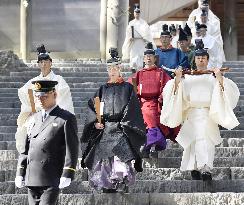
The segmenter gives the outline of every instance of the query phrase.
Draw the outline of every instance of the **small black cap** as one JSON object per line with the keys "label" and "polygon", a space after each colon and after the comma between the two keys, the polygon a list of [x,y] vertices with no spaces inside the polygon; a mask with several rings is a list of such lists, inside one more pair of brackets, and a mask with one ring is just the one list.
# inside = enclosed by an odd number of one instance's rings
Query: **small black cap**
{"label": "small black cap", "polygon": [[59,84],[58,83],[57,81],[45,80],[36,80],[38,81],[33,81],[30,83],[34,84],[34,91],[39,93],[40,92],[41,94],[45,94],[47,92],[51,91],[55,89],[55,85]]}
{"label": "small black cap", "polygon": [[121,63],[120,60],[120,58],[118,56],[118,52],[117,48],[110,48],[109,51],[111,58],[107,60],[107,64],[113,65],[111,64],[117,65]]}
{"label": "small black cap", "polygon": [[155,49],[154,51],[152,42],[148,42],[145,47],[146,49],[144,53],[144,55],[150,54],[155,55]]}
{"label": "small black cap", "polygon": [[179,30],[179,36],[178,41],[183,41],[183,40],[187,41],[188,40],[186,32],[181,28]]}
{"label": "small black cap", "polygon": [[188,36],[192,37],[192,33],[190,28],[186,22],[184,29],[185,33],[186,31],[187,36]]}
{"label": "small black cap", "polygon": [[202,40],[203,39],[195,39],[195,45],[196,43],[195,52],[195,56],[209,56],[208,51],[207,53],[207,49],[204,48],[204,44]]}
{"label": "small black cap", "polygon": [[50,60],[52,63],[52,60],[45,48],[45,47],[43,44],[37,47],[38,57],[37,63],[38,63],[42,60]]}
{"label": "small black cap", "polygon": [[167,29],[169,29],[167,24],[164,24],[162,27],[163,32],[162,30],[161,35],[162,36],[164,35],[171,36],[170,31]]}
{"label": "small black cap", "polygon": [[137,3],[135,4],[134,5],[134,12],[139,13],[140,13],[140,7],[138,3]]}

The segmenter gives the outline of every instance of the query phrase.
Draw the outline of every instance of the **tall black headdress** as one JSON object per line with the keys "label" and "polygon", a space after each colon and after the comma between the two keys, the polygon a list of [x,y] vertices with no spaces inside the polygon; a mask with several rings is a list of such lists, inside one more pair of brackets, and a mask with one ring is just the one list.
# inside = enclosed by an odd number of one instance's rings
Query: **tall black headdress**
{"label": "tall black headdress", "polygon": [[197,20],[195,23],[195,26],[196,32],[199,32],[200,28],[200,24]]}
{"label": "tall black headdress", "polygon": [[206,48],[204,48],[204,44],[202,40],[203,39],[195,39],[195,45],[196,43],[195,52],[195,56],[209,56],[208,52]]}
{"label": "tall black headdress", "polygon": [[154,50],[152,42],[148,42],[145,47],[146,49],[144,53],[144,55],[150,54],[155,55],[155,50]]}
{"label": "tall black headdress", "polygon": [[201,17],[202,16],[208,16],[208,11],[206,9],[202,9]]}
{"label": "tall black headdress", "polygon": [[187,35],[188,36],[192,37],[192,33],[190,28],[186,22],[184,29],[184,30]]}
{"label": "tall black headdress", "polygon": [[171,36],[170,31],[167,29],[169,29],[167,24],[164,24],[162,27],[163,32],[162,30],[161,35],[162,36],[164,35]]}
{"label": "tall black headdress", "polygon": [[140,7],[138,3],[137,3],[135,4],[134,5],[134,12],[139,13],[140,13]]}
{"label": "tall black headdress", "polygon": [[183,40],[187,41],[188,40],[186,32],[180,27],[179,30],[179,36],[178,41],[183,41]]}
{"label": "tall black headdress", "polygon": [[120,62],[120,58],[118,56],[118,52],[117,48],[110,48],[109,51],[111,58],[107,60],[107,64],[110,65],[118,65],[122,62]]}
{"label": "tall black headdress", "polygon": [[172,32],[176,32],[176,28],[174,24],[171,24],[170,28],[169,26],[169,31]]}
{"label": "tall black headdress", "polygon": [[207,0],[203,0],[202,3],[203,6],[208,6],[209,5],[209,1]]}
{"label": "tall black headdress", "polygon": [[50,60],[52,63],[52,61],[51,57],[50,57],[48,52],[46,50],[44,45],[43,44],[37,47],[37,49],[38,55],[37,53],[38,57],[37,63],[38,63],[42,60]]}

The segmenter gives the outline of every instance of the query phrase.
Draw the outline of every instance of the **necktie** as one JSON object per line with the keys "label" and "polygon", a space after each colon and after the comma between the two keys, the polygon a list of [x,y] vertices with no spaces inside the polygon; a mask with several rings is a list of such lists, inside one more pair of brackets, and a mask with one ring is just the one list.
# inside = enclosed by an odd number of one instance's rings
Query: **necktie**
{"label": "necktie", "polygon": [[46,119],[47,115],[46,111],[43,116],[43,123],[45,119]]}

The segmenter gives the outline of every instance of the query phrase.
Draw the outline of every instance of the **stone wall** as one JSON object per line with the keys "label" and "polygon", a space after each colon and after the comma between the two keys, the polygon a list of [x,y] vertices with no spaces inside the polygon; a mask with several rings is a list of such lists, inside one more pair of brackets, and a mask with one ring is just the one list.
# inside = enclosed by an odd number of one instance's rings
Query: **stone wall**
{"label": "stone wall", "polygon": [[[29,43],[30,51],[35,52],[37,44],[43,43],[47,45],[47,49],[55,53],[55,57],[58,58],[60,54],[63,58],[66,54],[75,55],[81,57],[86,57],[87,53],[91,53],[91,56],[99,56],[100,54],[99,46],[100,34],[100,0],[42,0],[31,0],[31,22]],[[0,50],[12,50],[19,55],[20,52],[20,0],[0,0]],[[32,57],[36,55],[33,52]]]}
{"label": "stone wall", "polygon": [[20,0],[0,0],[0,50],[12,50],[18,53],[19,53],[20,37],[20,17],[19,19],[20,13],[20,8],[19,4]]}
{"label": "stone wall", "polygon": [[99,43],[100,21],[100,0],[51,0],[39,0],[37,1],[32,1],[32,37],[31,42],[32,51],[35,51],[36,45],[43,43],[47,45],[48,49],[54,52],[74,52],[99,51]]}

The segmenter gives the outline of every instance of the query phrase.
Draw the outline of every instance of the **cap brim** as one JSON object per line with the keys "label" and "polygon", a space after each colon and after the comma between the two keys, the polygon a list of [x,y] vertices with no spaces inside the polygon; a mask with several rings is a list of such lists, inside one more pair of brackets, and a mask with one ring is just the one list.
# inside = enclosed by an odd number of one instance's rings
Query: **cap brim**
{"label": "cap brim", "polygon": [[47,95],[46,94],[46,92],[43,92],[35,91],[35,96],[39,96],[39,97]]}

